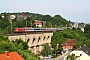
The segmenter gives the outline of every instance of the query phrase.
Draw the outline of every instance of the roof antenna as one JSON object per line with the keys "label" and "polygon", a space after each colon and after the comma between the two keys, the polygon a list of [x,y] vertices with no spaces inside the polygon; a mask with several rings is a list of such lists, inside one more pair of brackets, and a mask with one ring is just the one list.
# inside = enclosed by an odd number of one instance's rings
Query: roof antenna
{"label": "roof antenna", "polygon": [[6,10],[6,17],[7,15],[7,8]]}
{"label": "roof antenna", "polygon": [[86,46],[86,44],[83,45]]}

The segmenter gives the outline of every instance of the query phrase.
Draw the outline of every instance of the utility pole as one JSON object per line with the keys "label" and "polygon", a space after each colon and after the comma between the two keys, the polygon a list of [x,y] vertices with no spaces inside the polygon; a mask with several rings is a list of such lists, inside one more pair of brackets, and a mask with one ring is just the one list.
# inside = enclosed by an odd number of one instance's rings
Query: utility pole
{"label": "utility pole", "polygon": [[62,26],[63,28],[63,23]]}
{"label": "utility pole", "polygon": [[25,41],[27,41],[27,37],[26,39],[27,33],[27,19],[26,22],[26,26],[25,31],[26,29],[25,36]]}
{"label": "utility pole", "polygon": [[[11,17],[10,17],[10,21],[9,19],[11,26],[11,34],[12,32],[12,19],[15,19]],[[6,17],[7,15],[7,8],[6,10]],[[11,16],[13,15],[9,15]]]}
{"label": "utility pole", "polygon": [[6,17],[7,15],[7,8],[6,10]]}
{"label": "utility pole", "polygon": [[9,19],[11,26],[10,25],[11,29],[11,34],[12,32],[12,19]]}
{"label": "utility pole", "polygon": [[31,28],[32,26],[32,20],[31,22]]}
{"label": "utility pole", "polygon": [[67,25],[66,23],[66,27],[67,29]]}
{"label": "utility pole", "polygon": [[12,32],[12,19],[13,19],[17,16],[13,15],[10,15],[10,19],[9,19],[11,26],[11,34]]}
{"label": "utility pole", "polygon": [[10,23],[11,23],[11,34],[12,32],[12,19]]}
{"label": "utility pole", "polygon": [[27,19],[26,21],[26,29],[27,27]]}

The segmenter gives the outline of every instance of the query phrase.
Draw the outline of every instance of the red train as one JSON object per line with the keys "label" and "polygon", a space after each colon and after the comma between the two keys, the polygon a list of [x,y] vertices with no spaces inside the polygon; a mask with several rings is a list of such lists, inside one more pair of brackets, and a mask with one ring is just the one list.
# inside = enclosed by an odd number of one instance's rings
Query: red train
{"label": "red train", "polygon": [[17,31],[18,33],[25,32],[25,29],[23,28],[15,28],[14,30],[15,34]]}
{"label": "red train", "polygon": [[37,32],[48,31],[52,31],[52,29],[50,28],[36,28],[26,27],[28,28],[25,27],[23,28],[15,28],[14,31],[15,33],[19,33],[28,32]]}

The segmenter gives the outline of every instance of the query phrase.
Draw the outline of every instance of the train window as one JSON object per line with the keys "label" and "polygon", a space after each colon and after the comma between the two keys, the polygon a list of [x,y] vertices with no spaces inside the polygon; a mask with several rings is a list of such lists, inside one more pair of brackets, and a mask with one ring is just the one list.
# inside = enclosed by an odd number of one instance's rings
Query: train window
{"label": "train window", "polygon": [[16,28],[13,30],[18,30]]}

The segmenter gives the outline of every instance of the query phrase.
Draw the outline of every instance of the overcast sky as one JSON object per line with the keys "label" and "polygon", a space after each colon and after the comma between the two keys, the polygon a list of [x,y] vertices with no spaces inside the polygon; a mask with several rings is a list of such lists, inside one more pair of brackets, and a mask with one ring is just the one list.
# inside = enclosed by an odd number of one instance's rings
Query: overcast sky
{"label": "overcast sky", "polygon": [[48,14],[52,16],[56,15],[57,14],[61,15],[62,17],[68,20],[70,20],[74,22],[86,22],[90,23],[90,0],[1,0],[0,3],[0,13],[8,11],[6,12],[26,12],[37,13],[44,14],[42,15]]}

